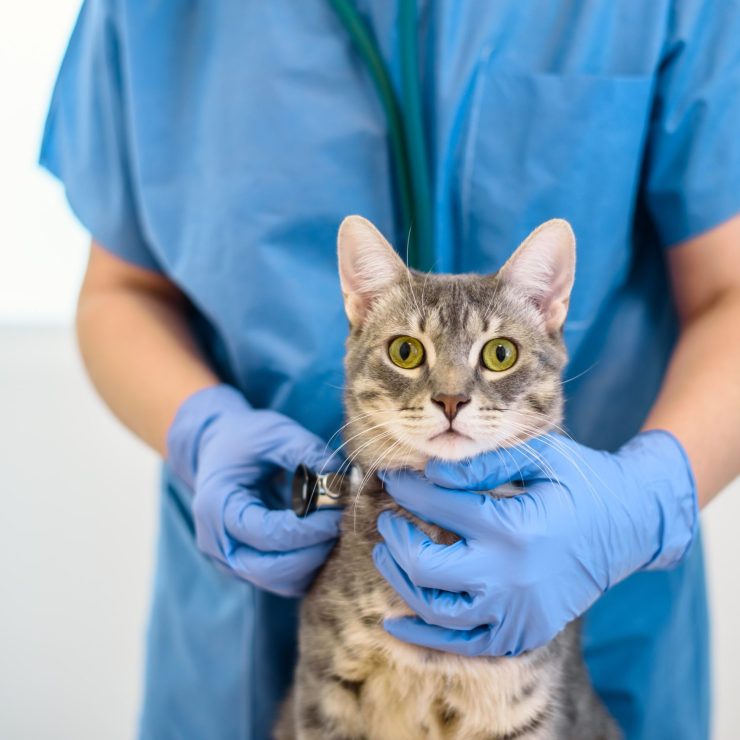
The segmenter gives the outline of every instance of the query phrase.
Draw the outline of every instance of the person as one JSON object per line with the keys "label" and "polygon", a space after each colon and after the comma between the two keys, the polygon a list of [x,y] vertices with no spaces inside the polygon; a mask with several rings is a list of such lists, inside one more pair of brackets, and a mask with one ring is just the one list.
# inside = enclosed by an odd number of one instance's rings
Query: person
{"label": "person", "polygon": [[[295,652],[296,605],[338,535],[336,516],[325,511],[300,520],[286,506],[275,472],[327,462],[327,441],[342,425],[342,357],[346,328],[336,267],[335,232],[344,215],[362,212],[404,248],[386,119],[367,70],[328,0],[221,3],[85,1],[51,99],[40,162],[63,181],[71,206],[93,238],[76,317],[80,348],[93,384],[119,419],[164,457],[161,520],[140,732],[142,738],[266,738],[290,678]],[[570,220],[578,239],[577,277],[564,332],[571,360],[566,374],[567,425],[599,496],[589,499],[573,470],[558,468],[559,482],[578,506],[571,518],[544,490],[540,536],[525,525],[496,550],[475,552],[458,564],[461,581],[476,576],[487,593],[471,622],[454,619],[427,585],[411,578],[403,595],[423,611],[424,621],[386,625],[400,638],[454,652],[506,655],[539,643],[586,607],[584,650],[595,686],[630,739],[708,738],[710,709],[707,606],[696,506],[702,507],[740,471],[736,451],[740,443],[740,137],[740,11],[733,3],[669,0],[644,3],[559,2],[419,3],[419,62],[429,146],[436,270],[494,272],[529,229],[555,215]],[[447,521],[444,496],[420,504],[419,487],[460,499],[507,475],[485,458],[428,475],[388,481],[389,493],[431,519]],[[356,5],[377,39],[395,85],[400,87],[395,3],[363,0]],[[393,585],[409,566],[399,538],[387,526],[377,565]],[[492,542],[510,508],[476,523],[478,540]],[[525,554],[530,579],[524,601],[511,558]],[[546,531],[548,563],[536,554]],[[423,573],[426,555],[408,546]]]}

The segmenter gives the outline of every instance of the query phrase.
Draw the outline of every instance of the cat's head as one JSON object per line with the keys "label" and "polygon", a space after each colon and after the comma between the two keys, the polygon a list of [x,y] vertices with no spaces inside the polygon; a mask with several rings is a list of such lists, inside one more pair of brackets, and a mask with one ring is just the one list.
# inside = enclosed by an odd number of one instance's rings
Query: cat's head
{"label": "cat's head", "polygon": [[531,233],[495,275],[432,275],[409,270],[379,231],[363,217],[350,216],[343,221],[338,235],[339,269],[345,307],[351,326],[345,363],[347,424],[344,435],[348,454],[366,469],[375,466],[386,468],[407,466],[421,469],[429,458],[458,460],[521,441],[552,428],[562,418],[561,372],[567,360],[562,331],[574,277],[575,241],[571,226],[564,220],[550,220]]}

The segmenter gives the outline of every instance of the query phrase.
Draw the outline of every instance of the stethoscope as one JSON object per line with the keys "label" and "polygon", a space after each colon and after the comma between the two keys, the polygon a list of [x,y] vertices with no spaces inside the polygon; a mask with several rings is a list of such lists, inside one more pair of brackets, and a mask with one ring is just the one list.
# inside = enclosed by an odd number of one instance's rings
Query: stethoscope
{"label": "stethoscope", "polygon": [[[398,21],[403,101],[399,102],[388,69],[372,31],[362,18],[351,0],[329,0],[330,4],[352,39],[355,49],[367,66],[386,115],[392,156],[395,170],[403,232],[408,235],[408,265],[423,271],[432,271],[435,261],[434,229],[429,172],[418,63],[416,0],[400,0]],[[294,473],[291,492],[291,505],[296,514],[304,516],[319,508],[340,506],[343,493],[352,485],[353,474],[345,475],[333,473],[318,474],[301,464]]]}
{"label": "stethoscope", "polygon": [[298,516],[305,516],[320,508],[341,506],[340,501],[345,484],[345,475],[338,473],[319,474],[311,470],[304,464],[299,464],[294,473],[291,489],[291,507]]}
{"label": "stethoscope", "polygon": [[402,85],[402,102],[398,99],[391,80],[390,74],[372,30],[359,14],[352,0],[328,0],[352,39],[355,49],[365,63],[375,86],[387,119],[389,137],[396,176],[403,232],[409,236],[408,255],[409,265],[425,272],[433,269],[435,261],[434,226],[426,133],[424,128],[421,88],[418,65],[417,24],[416,0],[399,0],[398,26]]}

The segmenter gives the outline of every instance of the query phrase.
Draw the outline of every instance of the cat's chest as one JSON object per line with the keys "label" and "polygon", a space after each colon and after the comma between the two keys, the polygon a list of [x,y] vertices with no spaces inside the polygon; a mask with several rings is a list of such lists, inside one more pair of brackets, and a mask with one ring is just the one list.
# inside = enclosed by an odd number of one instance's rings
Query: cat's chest
{"label": "cat's chest", "polygon": [[422,648],[399,641],[387,633],[383,627],[384,618],[411,615],[410,609],[375,569],[368,554],[374,544],[353,530],[342,537],[342,547],[330,564],[343,572],[326,572],[327,580],[344,585],[346,591],[324,590],[319,597],[334,602],[343,601],[341,638],[333,646],[332,669],[342,680],[362,687],[358,698],[364,727],[373,729],[373,734],[367,738],[418,737],[421,725],[429,728],[423,737],[442,740],[467,740],[485,733],[504,736],[545,710],[552,701],[560,675],[559,661],[548,660],[549,650],[537,651],[518,658],[471,658]]}
{"label": "cat's chest", "polygon": [[332,669],[345,682],[362,687],[359,699],[364,727],[374,729],[370,738],[418,737],[421,725],[429,727],[424,736],[432,740],[466,740],[484,733],[504,736],[542,711],[551,701],[559,676],[559,664],[543,659],[545,655],[539,651],[517,658],[470,658],[417,647],[397,640],[386,632],[382,624],[384,619],[412,614],[411,610],[375,569],[371,555],[373,547],[382,539],[376,528],[377,516],[387,509],[408,518],[436,542],[448,545],[458,539],[456,535],[421,520],[399,507],[377,481],[358,498],[346,501],[340,544],[333,554],[312,597],[316,604],[344,604],[337,614],[341,627],[341,638],[332,647]]}
{"label": "cat's chest", "polygon": [[[535,654],[512,659],[467,658],[419,648],[395,640],[379,625],[369,625],[360,619],[345,628],[342,647],[335,653],[334,666],[336,672],[348,681],[361,683],[360,710],[366,722],[365,726],[374,728],[372,738],[418,737],[420,727],[426,727],[424,737],[442,740],[460,740],[478,736],[483,732],[504,736],[547,709],[552,701],[558,679],[558,667],[542,660]],[[377,610],[384,607],[382,596],[378,596],[375,603],[366,605]]]}

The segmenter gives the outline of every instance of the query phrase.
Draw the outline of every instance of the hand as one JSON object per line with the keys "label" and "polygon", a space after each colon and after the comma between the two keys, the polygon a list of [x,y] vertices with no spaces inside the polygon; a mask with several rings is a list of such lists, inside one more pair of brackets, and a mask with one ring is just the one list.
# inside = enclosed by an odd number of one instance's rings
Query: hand
{"label": "hand", "polygon": [[236,389],[222,384],[199,391],[186,400],[179,410],[168,434],[169,461],[175,473],[194,490],[193,511],[198,548],[239,577],[263,589],[285,596],[299,596],[305,591],[330,552],[339,533],[340,510],[321,510],[300,519],[292,510],[269,510],[260,499],[260,488],[280,467],[292,473],[300,462],[315,470],[335,470],[341,461],[333,458],[324,441],[287,417],[274,411],[253,409]]}
{"label": "hand", "polygon": [[[657,430],[641,433],[614,454],[590,449],[560,435],[547,435],[521,446],[483,455],[460,464],[431,461],[426,468],[426,479],[409,471],[386,472],[381,476],[390,495],[407,510],[462,537],[450,546],[437,545],[406,518],[385,511],[378,519],[378,528],[385,541],[374,549],[375,566],[418,616],[386,620],[385,629],[400,640],[436,649],[468,655],[511,656],[546,644],[609,588],[638,569],[669,568],[680,561],[692,541],[697,519],[696,493],[691,468],[681,445],[670,433]],[[522,494],[499,500],[473,491],[487,491],[519,478],[526,483]]]}

